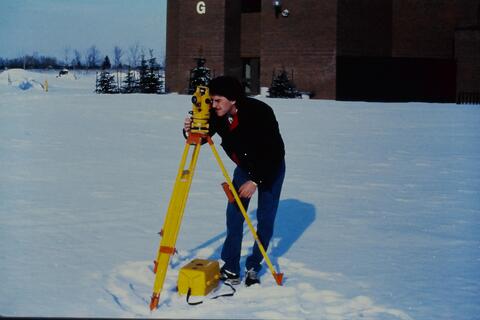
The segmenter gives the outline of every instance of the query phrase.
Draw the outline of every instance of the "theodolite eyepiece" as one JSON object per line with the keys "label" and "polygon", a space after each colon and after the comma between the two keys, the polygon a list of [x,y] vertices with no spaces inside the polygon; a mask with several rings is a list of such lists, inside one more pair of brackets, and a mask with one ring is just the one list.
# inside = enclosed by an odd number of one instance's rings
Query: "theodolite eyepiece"
{"label": "theodolite eyepiece", "polygon": [[199,133],[206,134],[209,132],[209,128],[210,110],[212,105],[212,101],[210,96],[208,87],[204,86],[197,86],[196,90],[192,97],[192,120],[191,133]]}

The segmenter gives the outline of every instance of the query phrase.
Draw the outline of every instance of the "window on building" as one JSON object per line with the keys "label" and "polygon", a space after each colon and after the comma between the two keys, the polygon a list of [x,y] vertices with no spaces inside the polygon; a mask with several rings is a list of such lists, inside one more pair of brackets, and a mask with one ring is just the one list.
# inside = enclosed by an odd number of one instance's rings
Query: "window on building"
{"label": "window on building", "polygon": [[246,94],[249,95],[260,94],[260,57],[255,57],[253,58],[243,58],[243,73],[242,80]]}
{"label": "window on building", "polygon": [[241,3],[242,8],[242,13],[246,13],[259,12],[261,11],[261,0],[242,0]]}

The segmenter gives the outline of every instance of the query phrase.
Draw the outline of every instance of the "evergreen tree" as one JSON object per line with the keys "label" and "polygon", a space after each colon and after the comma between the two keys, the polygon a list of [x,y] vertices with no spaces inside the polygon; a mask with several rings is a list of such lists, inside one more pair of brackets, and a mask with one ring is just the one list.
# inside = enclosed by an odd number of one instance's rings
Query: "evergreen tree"
{"label": "evergreen tree", "polygon": [[189,94],[193,94],[195,91],[197,86],[202,85],[207,86],[211,79],[211,73],[209,68],[205,67],[205,65],[206,59],[202,58],[196,58],[197,66],[190,71],[189,90]]}
{"label": "evergreen tree", "polygon": [[97,87],[96,92],[98,93],[102,93],[109,94],[116,93],[115,77],[107,71],[103,69],[103,72],[102,70],[97,78]]}
{"label": "evergreen tree", "polygon": [[148,60],[148,64],[143,54],[139,71],[140,76],[139,83],[139,88],[140,92],[145,93],[159,93],[161,83],[159,74],[158,73],[159,68],[156,62],[156,58],[153,56],[153,52],[154,51],[150,50],[150,57]]}
{"label": "evergreen tree", "polygon": [[147,87],[146,89],[147,93],[158,93],[160,88],[160,78],[158,73],[159,67],[157,66],[156,59],[153,55],[153,50],[151,50],[150,53],[149,66],[147,75],[148,83]]}
{"label": "evergreen tree", "polygon": [[139,69],[139,79],[138,86],[139,92],[144,93],[146,92],[148,85],[148,79],[147,75],[148,71],[148,67],[147,62],[144,55],[142,53],[141,60],[141,61]]}
{"label": "evergreen tree", "polygon": [[123,82],[122,92],[125,93],[133,93],[138,91],[138,83],[136,77],[135,79],[135,74],[133,70],[129,67],[128,72],[124,81]]}
{"label": "evergreen tree", "polygon": [[109,58],[108,55],[106,55],[104,60],[102,64],[102,70],[112,69],[111,68],[111,63]]}
{"label": "evergreen tree", "polygon": [[107,55],[102,65],[102,70],[97,78],[96,83],[96,92],[99,93],[104,93],[109,94],[116,93],[115,77],[107,70],[107,68],[110,63],[110,62]]}
{"label": "evergreen tree", "polygon": [[301,93],[297,90],[294,84],[289,80],[287,72],[283,69],[277,74],[273,76],[271,88],[270,86],[269,91],[269,97],[276,98],[296,98],[301,97]]}

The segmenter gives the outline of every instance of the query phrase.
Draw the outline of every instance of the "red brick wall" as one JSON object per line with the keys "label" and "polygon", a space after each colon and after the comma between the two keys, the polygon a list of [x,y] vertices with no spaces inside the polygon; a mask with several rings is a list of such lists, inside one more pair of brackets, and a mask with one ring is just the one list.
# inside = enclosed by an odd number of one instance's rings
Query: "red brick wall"
{"label": "red brick wall", "polygon": [[241,19],[241,56],[250,58],[253,57],[260,57],[261,51],[261,15],[258,11],[254,13],[250,13],[242,14]]}
{"label": "red brick wall", "polygon": [[478,0],[393,0],[393,29],[392,39],[393,41],[393,57],[418,57],[451,59],[456,61],[456,91],[478,92],[480,87],[480,38],[478,29],[480,25],[480,4]]}
{"label": "red brick wall", "polygon": [[480,95],[480,2],[477,0],[462,0],[457,11],[458,15],[457,29],[455,33],[455,58],[457,62],[457,95],[467,92],[475,92]]}
{"label": "red brick wall", "polygon": [[206,15],[198,15],[195,10],[196,0],[171,1],[168,2],[167,35],[166,85],[170,91],[182,92],[186,89],[190,69],[195,66],[194,58],[198,57],[200,51],[207,60],[206,65],[215,71],[215,75],[230,74],[240,77],[242,73],[241,57],[260,57],[261,86],[271,86],[272,73],[275,69],[286,68],[288,72],[294,74],[294,80],[299,90],[315,92],[317,98],[335,99],[336,28],[337,2],[332,0],[283,0],[283,7],[290,10],[290,17],[275,17],[272,1],[263,0],[261,13],[240,14],[240,1],[206,0]]}
{"label": "red brick wall", "polygon": [[465,29],[456,31],[455,44],[455,57],[457,60],[457,92],[475,92],[480,93],[480,27],[475,29]]}
{"label": "red brick wall", "polygon": [[453,42],[457,17],[457,7],[459,1],[449,0],[393,0],[392,43],[392,57],[440,58],[452,58],[453,52]]}
{"label": "red brick wall", "polygon": [[240,37],[241,27],[241,1],[233,1],[225,0],[225,30],[224,65],[223,74],[235,76],[240,79],[242,75],[242,65],[240,57],[240,49],[241,41]]}
{"label": "red brick wall", "polygon": [[176,76],[179,72],[178,60],[179,48],[177,40],[176,42],[177,35],[179,32],[178,24],[173,22],[178,21],[179,14],[179,9],[177,5],[172,4],[172,1],[168,1],[167,6],[167,17],[166,40],[166,56],[165,60],[166,83],[165,83],[167,91],[178,91],[179,82]]}
{"label": "red brick wall", "polygon": [[[478,54],[479,34],[460,30],[478,30],[480,23],[480,5],[478,0],[282,0],[283,9],[291,11],[289,17],[276,17],[271,0],[262,0],[262,12],[240,14],[240,0],[206,0],[206,14],[200,16],[195,9],[198,0],[169,0],[168,4],[167,29],[166,86],[171,91],[184,92],[188,85],[189,72],[195,65],[195,58],[202,56],[207,60],[206,64],[216,75],[229,74],[240,77],[242,73],[241,58],[260,57],[260,85],[268,88],[271,84],[273,70],[285,68],[290,75],[293,71],[295,85],[299,90],[315,92],[315,98],[336,99],[337,57],[365,57],[417,59],[419,63],[425,59],[437,59],[450,60],[457,63],[457,90],[479,88],[480,66]],[[473,51],[478,52],[473,55],[467,53]],[[449,66],[446,74],[451,74]],[[435,61],[429,61],[433,66]]]}
{"label": "red brick wall", "polygon": [[315,98],[335,99],[336,46],[337,0],[282,0],[283,8],[289,9],[290,13],[289,17],[275,17],[272,1],[268,0],[263,0],[262,4],[261,47],[261,86],[270,87],[272,78],[272,71],[284,68],[291,74],[293,69],[295,84],[299,90],[315,92]]}
{"label": "red brick wall", "polygon": [[392,0],[338,0],[338,10],[337,53],[340,56],[367,56],[380,57],[391,56],[392,46],[391,38],[392,34]]}
{"label": "red brick wall", "polygon": [[188,88],[189,72],[196,64],[194,59],[202,55],[207,59],[207,66],[217,73],[223,73],[225,57],[225,32],[221,31],[225,29],[225,0],[203,0],[206,4],[206,13],[202,15],[197,13],[196,8],[197,0],[172,0],[168,2],[167,8],[168,12],[167,17],[166,77],[166,85],[168,89],[173,92],[183,92]]}

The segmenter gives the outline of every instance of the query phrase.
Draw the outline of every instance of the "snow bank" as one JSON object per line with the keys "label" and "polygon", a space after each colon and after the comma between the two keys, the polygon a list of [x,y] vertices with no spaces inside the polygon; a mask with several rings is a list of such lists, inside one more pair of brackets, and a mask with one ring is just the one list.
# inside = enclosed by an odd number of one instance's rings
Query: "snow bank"
{"label": "snow bank", "polygon": [[40,70],[8,69],[0,73],[0,93],[18,93],[27,92],[46,93],[45,89],[48,81],[48,94],[84,94],[93,92],[95,88],[95,72],[80,71],[80,72],[70,70],[68,74],[60,76],[58,70]]}
{"label": "snow bank", "polygon": [[38,80],[38,73],[28,71],[21,69],[11,69],[0,73],[0,84],[8,85],[16,87],[22,90],[40,90],[40,91],[44,90],[44,81]]}

